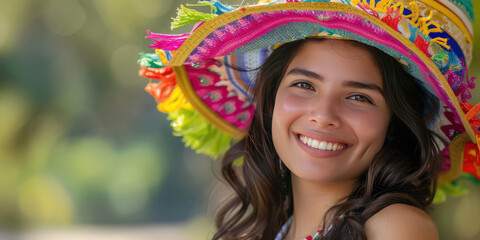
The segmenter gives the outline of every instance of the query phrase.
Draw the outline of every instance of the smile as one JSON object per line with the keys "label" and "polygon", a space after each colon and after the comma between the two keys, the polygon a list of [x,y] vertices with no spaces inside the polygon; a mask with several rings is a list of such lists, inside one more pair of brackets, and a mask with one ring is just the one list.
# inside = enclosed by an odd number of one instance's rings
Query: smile
{"label": "smile", "polygon": [[347,144],[344,144],[336,142],[332,142],[322,141],[315,139],[310,138],[302,135],[298,136],[302,142],[306,145],[310,147],[322,150],[331,151],[338,151],[342,150],[348,146]]}

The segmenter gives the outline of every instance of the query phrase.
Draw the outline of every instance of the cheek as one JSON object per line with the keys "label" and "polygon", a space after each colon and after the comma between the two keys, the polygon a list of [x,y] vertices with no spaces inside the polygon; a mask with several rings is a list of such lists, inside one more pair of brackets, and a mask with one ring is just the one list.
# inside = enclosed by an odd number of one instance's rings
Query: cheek
{"label": "cheek", "polygon": [[[306,99],[298,96],[294,94],[291,94],[283,92],[279,92],[277,95],[275,103],[275,107],[274,109],[278,110],[279,114],[278,113],[277,117],[282,116],[289,116],[293,114],[294,115],[303,112],[305,109],[306,103]],[[286,115],[281,115],[283,114],[288,114]]]}
{"label": "cheek", "polygon": [[288,140],[291,126],[293,122],[297,119],[302,116],[305,110],[305,100],[303,100],[297,96],[280,91],[277,93],[272,119],[272,136],[274,145],[276,149],[284,149],[284,145]]}
{"label": "cheek", "polygon": [[383,144],[385,138],[389,123],[389,116],[384,112],[366,112],[358,112],[349,118],[352,128],[356,129],[356,133],[360,141],[373,147],[380,148]]}
{"label": "cheek", "polygon": [[[279,91],[276,98],[275,103],[273,115],[273,119],[272,120],[274,125],[279,125],[284,128],[288,126],[295,118],[303,113],[305,109],[305,101],[297,96],[283,92]],[[272,129],[273,131],[273,126]]]}

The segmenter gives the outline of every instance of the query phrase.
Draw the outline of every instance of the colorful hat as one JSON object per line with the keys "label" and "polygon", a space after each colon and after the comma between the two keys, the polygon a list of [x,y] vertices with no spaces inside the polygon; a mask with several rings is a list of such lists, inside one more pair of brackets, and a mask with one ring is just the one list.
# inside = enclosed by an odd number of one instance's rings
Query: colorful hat
{"label": "colorful hat", "polygon": [[442,104],[440,113],[428,127],[450,142],[442,152],[445,157],[436,198],[437,202],[445,200],[446,195],[458,195],[466,191],[459,182],[463,177],[480,184],[480,134],[479,130],[480,120],[476,116],[480,107],[465,103],[471,96],[469,90],[474,87],[473,78],[468,75],[468,67],[471,61],[474,14],[472,0],[276,0],[262,0],[254,5],[232,7],[213,0],[187,6],[210,6],[212,12],[204,13],[182,6],[178,10],[178,15],[172,23],[172,29],[186,24],[197,23],[191,32],[178,35],[157,34],[147,31],[148,37],[155,42],[151,46],[156,52],[150,54],[142,53],[140,75],[152,79],[145,88],[158,102],[157,108],[169,115],[175,135],[182,136],[185,143],[199,152],[215,157],[227,150],[232,140],[242,138],[254,115],[255,101],[252,96],[256,71],[237,71],[228,66],[249,70],[257,69],[279,44],[309,37],[342,38],[354,40],[377,48],[392,56],[408,67],[408,72],[417,79],[424,88],[441,100]]}

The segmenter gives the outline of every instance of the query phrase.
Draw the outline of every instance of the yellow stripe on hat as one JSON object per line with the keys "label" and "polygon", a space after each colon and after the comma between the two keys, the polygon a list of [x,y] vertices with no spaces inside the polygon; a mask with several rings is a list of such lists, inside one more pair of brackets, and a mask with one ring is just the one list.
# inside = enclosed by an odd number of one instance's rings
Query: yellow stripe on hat
{"label": "yellow stripe on hat", "polygon": [[442,3],[439,3],[435,0],[420,0],[424,3],[430,6],[443,14],[453,21],[465,35],[468,42],[472,43],[473,39],[473,26],[468,19],[458,7],[452,3],[448,1],[439,1]]}
{"label": "yellow stripe on hat", "polygon": [[[202,116],[219,129],[237,139],[241,139],[245,134],[242,132],[233,125],[225,121],[215,112],[207,105],[203,101],[196,93],[191,84],[189,80],[188,74],[186,70],[184,65],[183,65],[173,67],[178,81],[178,84],[187,99],[191,104]],[[182,51],[178,51],[179,53]]]}
{"label": "yellow stripe on hat", "polygon": [[450,143],[449,148],[450,161],[451,161],[449,170],[443,173],[439,173],[438,185],[446,184],[460,177],[462,173],[463,162],[464,158],[464,154],[465,144],[471,140],[467,133],[461,133]]}

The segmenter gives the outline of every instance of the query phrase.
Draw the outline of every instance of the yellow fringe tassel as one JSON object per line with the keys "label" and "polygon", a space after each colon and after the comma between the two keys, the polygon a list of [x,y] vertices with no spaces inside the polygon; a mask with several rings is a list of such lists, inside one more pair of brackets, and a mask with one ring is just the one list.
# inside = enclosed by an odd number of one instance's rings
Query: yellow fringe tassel
{"label": "yellow fringe tassel", "polygon": [[173,91],[169,98],[163,102],[157,104],[157,109],[162,112],[168,113],[172,113],[177,111],[180,109],[193,109],[192,105],[188,102],[180,88],[177,86]]}

